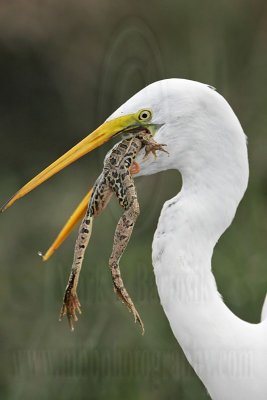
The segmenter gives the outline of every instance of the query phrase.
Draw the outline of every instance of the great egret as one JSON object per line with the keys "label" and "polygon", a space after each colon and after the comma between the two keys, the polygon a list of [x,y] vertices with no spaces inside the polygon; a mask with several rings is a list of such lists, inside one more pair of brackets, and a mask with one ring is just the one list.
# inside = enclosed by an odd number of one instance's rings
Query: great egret
{"label": "great egret", "polygon": [[206,387],[213,400],[267,400],[267,324],[266,305],[261,324],[252,324],[242,320],[233,314],[226,306],[217,290],[216,283],[211,270],[211,260],[214,247],[219,238],[231,223],[239,203],[246,189],[249,176],[246,137],[237,118],[225,99],[210,86],[196,82],[180,79],[169,79],[156,82],[146,87],[131,98],[111,115],[106,122],[95,131],[21,189],[7,204],[5,208],[64,167],[101,144],[117,133],[145,127],[154,130],[156,142],[167,144],[169,156],[160,153],[155,161],[153,157],[143,160],[142,155],[137,159],[141,169],[137,176],[153,174],[166,169],[175,169],[181,172],[183,182],[182,189],[175,197],[164,204],[154,237],[152,255],[157,287],[162,305],[174,334],[190,363]]}

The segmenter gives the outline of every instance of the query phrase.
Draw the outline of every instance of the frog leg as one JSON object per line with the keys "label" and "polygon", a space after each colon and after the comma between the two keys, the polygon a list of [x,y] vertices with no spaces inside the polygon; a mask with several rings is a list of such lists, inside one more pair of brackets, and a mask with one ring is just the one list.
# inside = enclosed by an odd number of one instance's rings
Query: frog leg
{"label": "frog leg", "polygon": [[74,324],[78,319],[76,313],[76,311],[81,314],[80,303],[77,294],[77,289],[79,277],[86,248],[89,242],[92,230],[94,216],[99,215],[104,209],[108,203],[112,194],[112,192],[105,177],[99,176],[103,179],[98,179],[93,190],[93,193],[84,218],[80,226],[78,236],[75,244],[74,257],[68,282],[63,299],[63,304],[60,313],[59,320],[61,321],[62,317],[66,315],[69,323],[70,329],[74,331]]}
{"label": "frog leg", "polygon": [[114,287],[114,290],[122,301],[134,315],[135,322],[137,321],[141,324],[142,334],[144,333],[144,325],[140,316],[134,305],[134,304],[125,287],[121,276],[119,264],[120,259],[130,239],[133,229],[135,223],[140,211],[133,179],[128,170],[125,168],[123,173],[119,175],[112,187],[113,190],[118,198],[120,205],[124,208],[124,212],[117,225],[115,232],[112,253],[109,260],[109,267],[111,271],[112,279]]}

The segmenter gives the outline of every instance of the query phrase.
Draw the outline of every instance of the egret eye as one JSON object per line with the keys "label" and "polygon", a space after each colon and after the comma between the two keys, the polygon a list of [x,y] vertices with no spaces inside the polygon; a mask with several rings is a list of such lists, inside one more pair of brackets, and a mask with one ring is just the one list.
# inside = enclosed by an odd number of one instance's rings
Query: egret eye
{"label": "egret eye", "polygon": [[147,121],[151,119],[152,118],[152,114],[150,110],[141,110],[139,113],[138,119],[141,121]]}

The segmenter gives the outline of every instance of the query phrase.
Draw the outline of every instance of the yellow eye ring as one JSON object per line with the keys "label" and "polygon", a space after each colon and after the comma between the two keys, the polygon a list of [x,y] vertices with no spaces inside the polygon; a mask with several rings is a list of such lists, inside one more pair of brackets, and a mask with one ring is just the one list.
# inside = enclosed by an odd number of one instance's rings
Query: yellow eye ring
{"label": "yellow eye ring", "polygon": [[152,112],[150,110],[144,109],[139,112],[138,119],[143,122],[148,121],[152,118]]}

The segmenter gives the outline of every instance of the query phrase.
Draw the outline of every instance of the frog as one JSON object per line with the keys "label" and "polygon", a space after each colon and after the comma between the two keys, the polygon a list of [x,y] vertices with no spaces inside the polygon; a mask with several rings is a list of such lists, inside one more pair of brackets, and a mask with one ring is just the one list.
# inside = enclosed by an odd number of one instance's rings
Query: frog
{"label": "frog", "polygon": [[145,151],[145,159],[151,153],[156,157],[156,152],[161,151],[168,153],[165,148],[166,144],[160,144],[155,141],[152,134],[147,130],[143,130],[132,136],[124,138],[113,147],[107,154],[104,160],[103,170],[95,182],[85,215],[80,226],[77,239],[75,245],[73,261],[69,278],[65,291],[59,318],[60,322],[66,314],[72,332],[74,329],[74,323],[78,320],[77,313],[81,314],[81,305],[77,293],[77,287],[84,257],[92,232],[94,218],[100,215],[107,206],[113,194],[116,196],[120,205],[123,209],[123,213],[119,220],[115,231],[112,250],[108,264],[111,274],[114,290],[118,297],[127,307],[134,317],[134,322],[138,321],[144,335],[144,324],[125,286],[121,275],[119,263],[122,256],[129,242],[137,219],[140,213],[140,209],[133,177],[140,169],[139,164],[134,160],[143,147]]}

